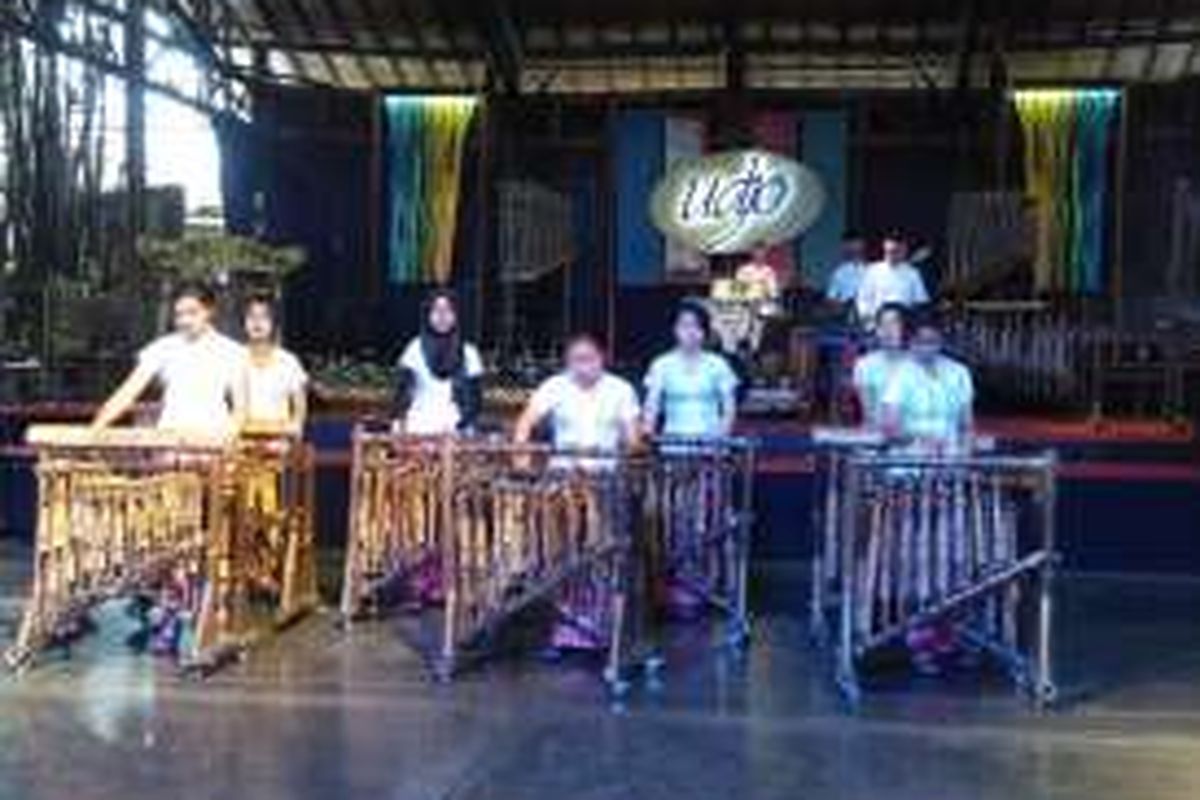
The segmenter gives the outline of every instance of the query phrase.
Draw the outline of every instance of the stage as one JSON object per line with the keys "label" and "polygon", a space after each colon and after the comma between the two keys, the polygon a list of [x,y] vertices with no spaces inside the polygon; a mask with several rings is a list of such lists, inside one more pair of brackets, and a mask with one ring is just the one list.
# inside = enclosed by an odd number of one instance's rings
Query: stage
{"label": "stage", "polygon": [[[902,661],[871,672],[864,701],[856,710],[845,705],[832,680],[830,654],[809,639],[807,613],[814,451],[808,426],[789,421],[750,421],[742,431],[761,442],[750,602],[755,624],[749,649],[741,656],[720,647],[706,624],[671,629],[664,680],[636,683],[626,699],[615,705],[588,659],[546,663],[530,648],[512,647],[448,685],[435,684],[392,618],[341,629],[334,613],[343,560],[350,418],[324,415],[313,420],[308,436],[318,447],[319,564],[324,609],[206,679],[183,678],[163,661],[131,653],[124,641],[136,624],[117,604],[97,612],[98,631],[80,640],[69,654],[49,652],[31,673],[0,679],[5,739],[0,752],[0,797],[36,798],[141,796],[292,798],[416,797],[470,799],[743,797],[748,798],[1193,798],[1200,789],[1195,757],[1200,740],[1200,548],[1193,535],[1200,512],[1200,472],[1192,432],[1163,424],[1113,422],[1099,428],[1081,420],[984,419],[980,428],[1021,453],[1052,449],[1061,457],[1059,521],[1065,575],[1058,584],[1056,656],[1060,705],[1039,713],[998,675],[968,667],[939,678],[914,678]],[[28,419],[76,419],[81,409],[9,409],[3,465],[5,536],[0,541],[0,639],[11,641],[28,581],[33,494],[30,453],[19,442]]]}
{"label": "stage", "polygon": [[[810,645],[803,620],[804,571],[782,565],[758,568],[755,578],[756,628],[744,659],[714,650],[702,627],[674,629],[669,669],[661,686],[637,686],[624,706],[614,707],[587,663],[546,664],[518,654],[485,664],[450,686],[431,685],[421,664],[384,621],[341,632],[327,613],[313,617],[207,681],[183,680],[161,662],[131,655],[122,644],[120,609],[104,611],[102,632],[83,641],[68,660],[54,657],[22,678],[0,680],[4,736],[0,756],[0,796],[33,800],[68,797],[289,798],[441,798],[457,800],[567,798],[914,798],[1057,798],[1194,798],[1200,789],[1200,656],[1199,583],[1185,580],[1071,576],[1061,582],[1060,666],[1066,704],[1056,712],[1036,713],[1001,682],[966,673],[944,681],[913,680],[898,672],[882,680],[857,714],[846,711],[831,683],[824,653]],[[24,581],[27,551],[8,542],[2,549],[4,629],[11,631]]]}

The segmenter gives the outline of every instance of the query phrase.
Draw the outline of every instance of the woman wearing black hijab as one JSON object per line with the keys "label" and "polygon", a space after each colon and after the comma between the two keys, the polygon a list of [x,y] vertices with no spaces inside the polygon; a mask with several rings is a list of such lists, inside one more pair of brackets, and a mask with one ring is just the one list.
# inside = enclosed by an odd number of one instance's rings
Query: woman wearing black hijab
{"label": "woman wearing black hijab", "polygon": [[406,433],[414,435],[440,435],[473,430],[481,407],[481,382],[483,366],[478,350],[471,344],[463,341],[460,335],[455,297],[447,290],[436,290],[427,299],[422,308],[421,333],[408,343],[398,363],[399,372],[393,414],[399,428]]}

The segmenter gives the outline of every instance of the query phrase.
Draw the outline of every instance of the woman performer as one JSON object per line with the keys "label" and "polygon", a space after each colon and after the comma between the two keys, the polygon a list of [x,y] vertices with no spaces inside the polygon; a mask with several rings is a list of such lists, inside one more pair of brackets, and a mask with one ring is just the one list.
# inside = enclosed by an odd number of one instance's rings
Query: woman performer
{"label": "woman performer", "polygon": [[158,428],[224,434],[232,433],[234,425],[230,406],[236,376],[245,357],[242,346],[215,330],[212,323],[215,299],[211,290],[199,284],[186,284],[175,293],[173,307],[175,331],[154,341],[139,353],[136,367],[101,407],[93,421],[94,428],[107,427],[127,413],[150,385],[156,381],[163,386],[162,407],[157,422]]}
{"label": "woman performer", "polygon": [[[900,443],[901,450],[918,456],[963,454],[970,446],[973,424],[973,382],[966,366],[942,353],[943,338],[932,313],[924,312],[914,324],[910,349],[911,357],[897,372],[882,394],[880,414],[885,434]],[[945,621],[935,621],[910,629],[906,638],[914,668],[924,674],[936,674],[940,671],[939,660],[957,652],[958,644],[953,626]],[[965,535],[965,531],[956,531],[956,535]],[[943,552],[938,558],[948,558]]]}
{"label": "woman performer", "polygon": [[[603,352],[596,339],[589,335],[577,335],[566,346],[564,371],[544,381],[534,393],[516,423],[514,437],[517,446],[527,444],[538,426],[547,420],[550,424],[555,449],[603,451],[611,453],[636,446],[639,441],[639,410],[635,392],[630,383],[606,371]],[[595,650],[603,646],[600,634],[603,606],[610,588],[575,584],[565,590],[559,602],[560,619],[553,632],[550,647],[543,655],[556,658],[562,649]],[[597,485],[603,489],[604,462],[584,456],[561,458],[552,463],[584,469],[597,478]],[[601,512],[589,523],[588,537],[597,536],[597,528],[614,524],[602,497],[598,497]]]}
{"label": "woman performer", "polygon": [[882,429],[884,422],[882,416],[882,400],[888,387],[899,373],[910,362],[905,346],[905,323],[907,310],[902,304],[890,303],[880,308],[876,316],[874,331],[876,347],[858,359],[854,365],[852,381],[863,415],[863,423],[867,428]]}
{"label": "woman performer", "polygon": [[[234,387],[234,410],[239,429],[265,432],[276,440],[270,444],[281,452],[285,450],[283,436],[302,436],[307,407],[306,394],[307,376],[299,360],[277,342],[273,299],[266,295],[252,295],[243,306],[243,325],[247,343],[247,353]],[[255,461],[238,488],[244,495],[246,508],[259,512],[258,524],[271,545],[260,554],[265,557],[254,571],[263,590],[278,593],[285,580],[285,557],[281,546],[284,534],[278,521],[282,483],[286,472],[281,461],[267,457]]]}
{"label": "woman performer", "polygon": [[544,381],[533,394],[516,423],[514,437],[517,445],[529,442],[535,429],[544,421],[551,422],[554,445],[557,449],[615,451],[636,446],[639,441],[639,410],[635,391],[629,383],[606,370],[603,352],[597,340],[588,333],[572,337],[566,346],[564,371]]}
{"label": "woman performer", "polygon": [[663,435],[670,437],[691,438],[714,438],[730,435],[736,415],[736,392],[739,380],[724,357],[705,349],[711,330],[710,316],[706,307],[697,299],[688,298],[680,302],[675,312],[674,327],[675,347],[653,360],[645,379],[646,397],[644,419],[645,430],[651,434],[657,430],[661,419]]}
{"label": "woman performer", "polygon": [[[684,299],[676,308],[674,325],[675,347],[653,361],[645,379],[646,396],[644,422],[646,433],[653,435],[661,418],[663,434],[670,439],[713,440],[730,435],[736,415],[735,394],[739,380],[723,357],[704,349],[710,330],[709,312],[698,300]],[[718,478],[702,445],[677,442],[664,445],[661,456],[674,464],[664,472],[661,499],[670,524],[656,550],[666,565],[663,593],[668,609],[676,616],[691,618],[703,607],[703,597],[686,583],[683,574],[703,567],[698,563],[712,532],[711,520],[724,503]]]}
{"label": "woman performer", "polygon": [[888,384],[880,399],[880,416],[886,434],[911,443],[918,451],[937,454],[960,452],[969,446],[973,427],[973,411],[974,389],[970,371],[966,366],[944,354],[942,333],[931,314],[922,314],[914,325],[910,349],[911,357]]}
{"label": "woman performer", "polygon": [[481,379],[484,371],[481,357],[475,346],[462,340],[459,329],[456,299],[450,290],[437,289],[428,297],[422,307],[421,332],[408,343],[399,360],[399,373],[393,407],[394,424],[397,430],[412,435],[441,435],[473,431],[482,407]]}
{"label": "woman performer", "polygon": [[303,431],[307,408],[306,396],[307,376],[297,357],[279,345],[276,334],[273,299],[265,295],[254,295],[246,301],[243,312],[243,324],[247,341],[246,356],[234,388],[234,402],[235,414],[240,427],[260,425],[276,427],[298,435]]}
{"label": "woman performer", "polygon": [[[175,331],[157,339],[139,353],[136,367],[103,405],[94,418],[93,427],[99,429],[110,425],[125,415],[150,385],[156,382],[162,384],[162,406],[157,422],[157,428],[231,436],[234,430],[231,402],[237,376],[245,358],[244,348],[215,330],[212,323],[215,301],[212,291],[200,284],[189,283],[180,287],[174,295],[173,312]],[[174,573],[159,589],[157,597],[141,599],[134,608],[143,616],[144,628],[129,638],[130,644],[138,649],[148,648],[156,654],[168,655],[176,653],[186,632],[184,609],[197,591],[184,573]]]}

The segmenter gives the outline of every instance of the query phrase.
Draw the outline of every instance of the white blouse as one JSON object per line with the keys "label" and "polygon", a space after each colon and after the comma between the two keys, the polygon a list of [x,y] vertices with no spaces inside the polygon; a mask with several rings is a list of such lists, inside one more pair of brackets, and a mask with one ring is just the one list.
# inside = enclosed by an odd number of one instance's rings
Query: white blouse
{"label": "white blouse", "polygon": [[[411,402],[405,418],[405,432],[416,435],[440,435],[454,433],[457,429],[462,415],[454,399],[454,378],[438,378],[426,363],[420,337],[416,337],[407,345],[400,358],[399,365],[412,371],[414,378]],[[484,367],[478,350],[469,343],[463,345],[464,371],[467,378],[477,378],[483,375]]]}
{"label": "white blouse", "polygon": [[231,401],[234,384],[245,358],[245,349],[233,340],[215,331],[210,331],[192,340],[179,333],[168,334],[147,345],[138,355],[139,366],[150,369],[155,379],[163,387],[162,408],[157,424],[159,428],[225,433],[233,429]]}

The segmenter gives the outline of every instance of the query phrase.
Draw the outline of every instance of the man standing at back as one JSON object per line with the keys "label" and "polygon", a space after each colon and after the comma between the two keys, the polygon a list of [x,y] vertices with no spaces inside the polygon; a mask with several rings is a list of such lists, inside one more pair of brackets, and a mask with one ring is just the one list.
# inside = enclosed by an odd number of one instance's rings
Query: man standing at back
{"label": "man standing at back", "polygon": [[869,266],[863,275],[855,300],[856,311],[859,319],[866,326],[872,325],[880,308],[891,303],[910,308],[928,303],[930,299],[921,273],[907,260],[907,247],[900,237],[892,235],[883,240],[883,259]]}
{"label": "man standing at back", "polygon": [[831,274],[825,292],[826,301],[841,308],[853,304],[856,300],[864,272],[867,268],[865,241],[856,233],[848,232],[842,238],[842,260]]}

